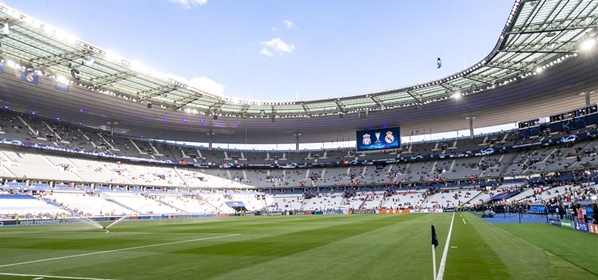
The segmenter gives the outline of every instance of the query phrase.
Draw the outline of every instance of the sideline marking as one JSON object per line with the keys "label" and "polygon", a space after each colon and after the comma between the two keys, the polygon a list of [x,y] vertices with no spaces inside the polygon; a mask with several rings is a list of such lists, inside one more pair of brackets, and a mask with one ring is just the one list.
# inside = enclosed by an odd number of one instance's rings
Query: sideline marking
{"label": "sideline marking", "polygon": [[61,276],[43,275],[27,274],[7,273],[0,273],[0,275],[9,276],[31,277],[38,277],[33,280],[38,279],[50,278],[61,279],[69,279],[90,280],[113,280],[115,279],[97,278],[81,277]]}
{"label": "sideline marking", "polygon": [[[202,238],[195,239],[178,241],[147,245],[125,248],[102,251],[93,252],[80,254],[57,257],[36,260],[10,264],[0,265],[0,268],[28,264],[49,261],[63,259],[78,257],[101,254],[117,252],[138,249],[155,247],[160,246],[176,244],[207,240],[223,238],[241,235],[242,234],[232,234],[228,235]],[[71,278],[74,279],[85,279],[83,278]]]}
{"label": "sideline marking", "polygon": [[436,279],[437,280],[442,280],[446,263],[449,245],[450,245],[450,241],[453,225],[455,214],[457,212],[453,212],[453,214],[450,226],[446,243],[443,253],[440,265]]}

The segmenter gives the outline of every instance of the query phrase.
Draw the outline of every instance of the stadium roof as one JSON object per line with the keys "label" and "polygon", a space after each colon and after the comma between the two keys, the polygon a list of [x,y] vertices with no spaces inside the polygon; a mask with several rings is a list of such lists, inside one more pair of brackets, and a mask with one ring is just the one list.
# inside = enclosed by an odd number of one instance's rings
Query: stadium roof
{"label": "stadium roof", "polygon": [[[117,131],[135,136],[176,140],[227,143],[272,144],[302,142],[322,142],[354,139],[354,130],[399,125],[404,132],[423,130],[445,132],[469,128],[465,117],[475,117],[475,126],[479,127],[524,121],[584,106],[587,100],[579,93],[594,93],[598,85],[596,52],[582,52],[583,45],[588,39],[596,43],[598,24],[598,1],[584,0],[535,0],[531,1],[516,1],[494,49],[478,63],[462,71],[435,81],[387,91],[327,99],[280,102],[232,100],[208,93],[112,54],[99,47],[70,36],[5,5],[0,3],[0,23],[4,24],[3,35],[0,39],[4,72],[0,77],[0,102],[11,109],[93,127],[105,127],[107,123],[115,123]],[[23,83],[20,71],[39,73],[39,84]],[[56,80],[70,83],[69,94],[55,90]],[[474,38],[465,44],[475,44]],[[17,74],[9,76],[11,69]]]}

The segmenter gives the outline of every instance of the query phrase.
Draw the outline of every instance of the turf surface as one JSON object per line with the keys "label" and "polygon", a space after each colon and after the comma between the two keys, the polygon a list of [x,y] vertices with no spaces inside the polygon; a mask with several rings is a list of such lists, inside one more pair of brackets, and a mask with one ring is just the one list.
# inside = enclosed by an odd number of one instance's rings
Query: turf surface
{"label": "turf surface", "polygon": [[[8,227],[0,227],[0,279],[259,279],[432,279],[432,257],[430,225],[435,224],[440,243],[436,250],[437,268],[440,265],[453,213],[440,214],[362,215],[239,217],[123,222],[110,227],[110,232],[84,224]],[[598,279],[598,236],[544,224],[491,224],[470,213],[456,213],[444,270],[444,279]]]}

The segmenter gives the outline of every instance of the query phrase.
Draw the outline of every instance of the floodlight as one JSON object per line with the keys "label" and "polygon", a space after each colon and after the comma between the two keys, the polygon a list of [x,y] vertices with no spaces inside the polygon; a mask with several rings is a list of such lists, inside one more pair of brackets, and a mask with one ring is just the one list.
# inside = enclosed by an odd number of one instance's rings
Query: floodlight
{"label": "floodlight", "polygon": [[57,82],[63,84],[68,84],[68,82],[67,78],[66,78],[63,76],[57,76],[56,79]]}
{"label": "floodlight", "polygon": [[544,69],[542,67],[538,66],[537,68],[536,66],[535,72],[537,73],[541,73]]}
{"label": "floodlight", "polygon": [[596,44],[596,39],[590,37],[581,42],[580,49],[583,51],[587,51],[592,49]]}

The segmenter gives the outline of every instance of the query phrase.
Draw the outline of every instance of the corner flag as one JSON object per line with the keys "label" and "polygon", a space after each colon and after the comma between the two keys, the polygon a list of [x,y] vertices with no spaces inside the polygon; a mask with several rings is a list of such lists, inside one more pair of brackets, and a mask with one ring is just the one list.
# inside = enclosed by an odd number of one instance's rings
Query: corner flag
{"label": "corner flag", "polygon": [[437,247],[438,245],[438,239],[436,233],[435,228],[432,224],[431,226],[431,231],[432,237],[431,244],[435,246],[433,247]]}
{"label": "corner flag", "polygon": [[436,279],[437,278],[436,267],[436,250],[435,250],[438,245],[438,240],[435,229],[434,225],[431,225],[431,233],[432,237],[431,239],[432,249],[433,269],[433,274],[434,278],[432,279]]}

